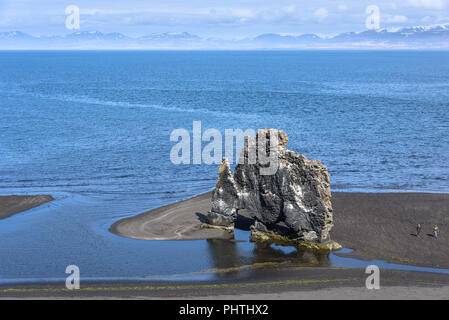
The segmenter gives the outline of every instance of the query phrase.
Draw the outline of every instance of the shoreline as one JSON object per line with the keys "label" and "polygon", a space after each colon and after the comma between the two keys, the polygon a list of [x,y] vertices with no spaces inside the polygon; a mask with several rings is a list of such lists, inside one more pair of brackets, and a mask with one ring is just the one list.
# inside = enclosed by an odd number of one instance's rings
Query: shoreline
{"label": "shoreline", "polygon": [[[449,229],[449,194],[437,193],[372,193],[332,192],[332,198],[334,217],[334,226],[331,232],[331,238],[343,246],[355,250],[350,253],[336,253],[341,256],[357,258],[363,260],[382,260],[392,263],[416,266],[449,269],[449,237],[446,233]],[[232,240],[232,234],[220,230],[200,229],[205,215],[209,209],[210,193],[205,193],[192,198],[142,213],[136,216],[127,218],[114,222],[109,229],[114,234],[135,239],[152,240],[188,240],[211,239]],[[236,224],[236,228],[246,230],[252,222],[252,217],[243,209]],[[431,231],[434,224],[438,224],[440,231],[439,239],[432,238]],[[416,237],[416,223],[421,223],[423,227],[420,237]]]}
{"label": "shoreline", "polygon": [[102,299],[106,298],[121,299],[230,299],[235,300],[248,299],[252,300],[275,299],[381,299],[448,299],[449,287],[449,276],[440,274],[416,272],[412,271],[381,270],[380,290],[366,290],[365,282],[367,276],[364,269],[351,268],[264,268],[245,273],[243,277],[224,277],[216,280],[204,281],[143,281],[81,282],[79,290],[67,290],[63,280],[57,283],[47,283],[4,285],[0,285],[0,299]]}
{"label": "shoreline", "polygon": [[55,200],[51,195],[10,195],[8,196],[0,196],[0,220],[5,219],[14,215],[31,209],[52,201]]}

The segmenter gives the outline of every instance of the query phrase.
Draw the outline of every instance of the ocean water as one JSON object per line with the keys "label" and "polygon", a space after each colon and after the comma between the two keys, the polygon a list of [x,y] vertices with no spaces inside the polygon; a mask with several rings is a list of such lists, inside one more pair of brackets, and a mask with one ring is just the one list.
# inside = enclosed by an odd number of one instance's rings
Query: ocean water
{"label": "ocean water", "polygon": [[[0,280],[15,279],[63,278],[67,264],[77,264],[85,277],[139,277],[189,273],[216,268],[267,261],[305,261],[299,252],[285,252],[278,248],[260,249],[249,243],[235,243],[226,248],[229,259],[220,258],[223,246],[210,241],[162,242],[132,240],[110,234],[107,230],[114,221],[211,190],[215,185],[218,165],[175,165],[170,162],[170,150],[174,144],[169,138],[174,129],[183,128],[191,131],[193,121],[201,121],[203,129],[243,129],[276,128],[285,130],[289,136],[289,148],[304,154],[310,159],[320,159],[330,170],[332,191],[384,192],[393,191],[449,192],[449,52],[261,51],[103,51],[17,51],[2,51],[0,55],[0,195],[51,193],[59,200],[0,221]],[[319,257],[322,265],[332,265],[332,259]]]}

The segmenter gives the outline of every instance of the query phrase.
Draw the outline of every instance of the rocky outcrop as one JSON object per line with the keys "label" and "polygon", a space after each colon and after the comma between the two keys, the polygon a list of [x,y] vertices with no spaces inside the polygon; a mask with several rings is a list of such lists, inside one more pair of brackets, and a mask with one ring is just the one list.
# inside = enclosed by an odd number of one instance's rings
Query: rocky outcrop
{"label": "rocky outcrop", "polygon": [[279,241],[293,242],[304,245],[325,249],[337,249],[336,243],[330,241],[329,233],[333,225],[333,220],[329,174],[327,169],[319,160],[309,160],[304,156],[286,148],[288,138],[284,131],[271,129],[269,130],[259,130],[255,138],[246,138],[245,145],[241,153],[239,162],[233,175],[227,160],[223,159],[219,172],[219,177],[211,198],[211,210],[208,215],[208,224],[228,227],[233,226],[238,209],[248,209],[255,219],[255,223],[252,227],[252,238],[256,240],[266,240],[270,238]]}
{"label": "rocky outcrop", "polygon": [[228,227],[233,226],[236,218],[239,197],[236,189],[235,184],[228,160],[224,158],[219,169],[219,174],[216,186],[212,192],[211,209],[207,216],[207,222],[211,225]]}

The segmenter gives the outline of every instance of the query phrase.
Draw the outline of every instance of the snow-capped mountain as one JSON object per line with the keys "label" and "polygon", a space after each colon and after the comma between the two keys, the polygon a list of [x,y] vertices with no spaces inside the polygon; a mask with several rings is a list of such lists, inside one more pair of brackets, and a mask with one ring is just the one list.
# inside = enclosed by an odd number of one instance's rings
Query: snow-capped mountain
{"label": "snow-capped mountain", "polygon": [[19,31],[0,32],[0,49],[117,49],[165,49],[269,49],[273,48],[292,49],[312,48],[321,49],[343,48],[372,49],[404,48],[417,49],[449,49],[449,23],[437,25],[408,27],[393,29],[368,30],[360,32],[348,32],[325,38],[314,34],[290,35],[282,35],[274,33],[262,34],[252,38],[247,38],[240,40],[224,40],[216,38],[205,38],[185,32],[177,33],[155,33],[137,37],[129,37],[120,33],[104,33],[96,31],[79,31],[61,36],[41,36],[35,37]]}
{"label": "snow-capped mountain", "polygon": [[4,32],[0,33],[0,39],[4,40],[7,39],[29,39],[33,38],[32,36],[22,32],[18,31],[10,31],[8,32]]}
{"label": "snow-capped mountain", "polygon": [[400,29],[389,29],[369,30],[361,32],[349,32],[340,34],[328,40],[333,43],[344,42],[353,42],[368,41],[381,42],[393,44],[398,43],[407,44],[438,45],[444,45],[449,39],[449,24],[443,24],[441,25],[437,25],[424,27],[420,26],[399,28]]}
{"label": "snow-capped mountain", "polygon": [[103,33],[96,31],[83,31],[81,32],[75,32],[64,37],[68,39],[87,40],[125,40],[132,39],[120,33]]}
{"label": "snow-capped mountain", "polygon": [[163,40],[199,40],[200,38],[199,36],[195,35],[193,35],[187,32],[177,33],[172,33],[169,32],[165,33],[157,33],[145,35],[138,38],[138,40],[144,41],[148,41],[148,40],[152,41]]}

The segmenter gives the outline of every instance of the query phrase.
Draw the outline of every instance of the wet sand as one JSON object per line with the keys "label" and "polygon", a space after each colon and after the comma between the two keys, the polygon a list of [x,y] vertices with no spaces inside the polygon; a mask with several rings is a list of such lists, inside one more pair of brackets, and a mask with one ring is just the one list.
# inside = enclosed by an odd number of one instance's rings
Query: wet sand
{"label": "wet sand", "polygon": [[200,228],[209,209],[210,194],[206,193],[193,198],[149,211],[133,217],[123,219],[116,222],[111,226],[109,230],[114,233],[121,236],[137,239],[150,240],[188,240],[211,239],[232,239],[233,235],[227,231]]}
{"label": "wet sand", "polygon": [[[449,235],[449,194],[401,193],[336,193],[332,194],[335,225],[331,232],[331,237],[345,247],[355,249],[353,253],[344,255],[367,260],[377,259],[395,263],[440,268],[449,268]],[[157,240],[228,239],[233,236],[224,231],[200,229],[205,215],[209,209],[210,192],[187,200],[163,207],[129,218],[118,221],[111,226],[110,231],[121,236],[139,239]],[[440,231],[440,235],[437,240],[431,235],[433,224],[438,224]],[[416,223],[421,223],[423,227],[420,237],[416,236]],[[247,225],[251,223],[247,217],[243,219]]]}
{"label": "wet sand", "polygon": [[54,200],[52,196],[48,195],[19,196],[11,195],[13,196],[0,196],[0,219],[4,219],[9,217],[15,214],[37,207],[43,204]]}

